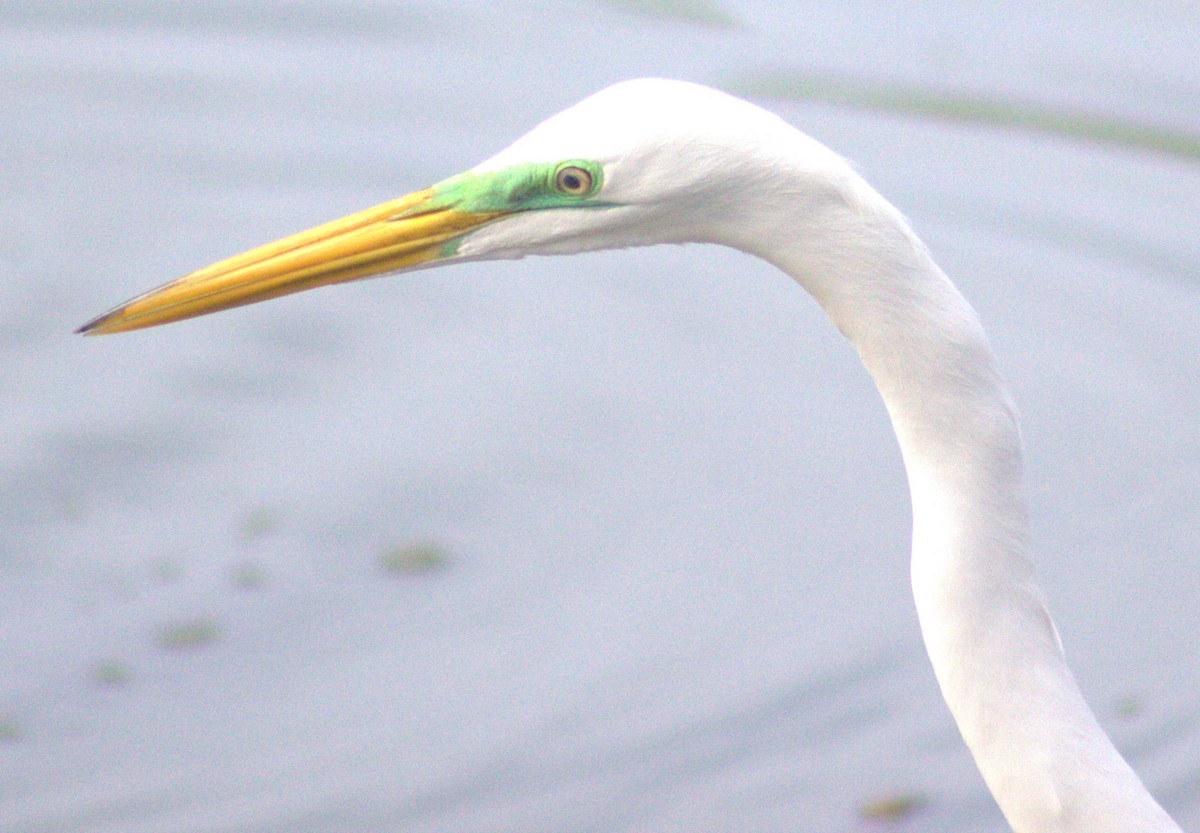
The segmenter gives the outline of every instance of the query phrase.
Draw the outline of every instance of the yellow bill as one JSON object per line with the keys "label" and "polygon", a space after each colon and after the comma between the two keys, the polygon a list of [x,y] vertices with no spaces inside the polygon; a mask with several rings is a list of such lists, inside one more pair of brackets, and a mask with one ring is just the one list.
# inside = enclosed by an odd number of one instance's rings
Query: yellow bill
{"label": "yellow bill", "polygon": [[76,332],[92,335],[114,333],[163,324],[329,284],[343,282],[417,266],[446,256],[448,246],[466,233],[504,214],[500,211],[467,211],[449,207],[434,198],[435,189],[427,189],[291,236],[201,269],[139,296],[82,325]]}

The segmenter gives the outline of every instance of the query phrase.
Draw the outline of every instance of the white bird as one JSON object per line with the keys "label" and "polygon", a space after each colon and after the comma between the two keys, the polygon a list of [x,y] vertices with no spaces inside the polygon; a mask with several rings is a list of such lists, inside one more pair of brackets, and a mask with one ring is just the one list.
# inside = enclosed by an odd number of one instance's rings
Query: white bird
{"label": "white bird", "polygon": [[494,158],[428,189],[229,259],[140,296],[81,327],[80,332],[107,333],[159,324],[324,284],[436,264],[667,243],[717,243],[757,255],[789,274],[814,297],[857,352],[883,398],[901,449],[910,487],[913,518],[911,577],[921,629],[942,693],[991,793],[1016,833],[1180,833],[1101,729],[1072,676],[1036,578],[1030,550],[1018,418],[977,315],[931,258],[902,216],[836,154],[769,112],[727,94],[689,83],[645,78],[611,86],[544,122]]}

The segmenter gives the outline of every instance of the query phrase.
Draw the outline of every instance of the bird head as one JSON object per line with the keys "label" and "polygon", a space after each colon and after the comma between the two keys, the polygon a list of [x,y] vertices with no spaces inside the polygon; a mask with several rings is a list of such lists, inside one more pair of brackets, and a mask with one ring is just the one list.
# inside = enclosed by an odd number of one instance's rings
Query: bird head
{"label": "bird head", "polygon": [[686,82],[644,79],[612,86],[545,121],[509,147],[474,168],[406,196],[218,262],[134,298],[80,327],[79,333],[102,334],[149,327],[325,285],[459,261],[509,258],[651,244],[716,240],[738,221],[738,201],[755,183],[745,181],[770,167],[751,163],[756,148],[770,156],[771,136],[799,135],[778,118],[732,96]]}

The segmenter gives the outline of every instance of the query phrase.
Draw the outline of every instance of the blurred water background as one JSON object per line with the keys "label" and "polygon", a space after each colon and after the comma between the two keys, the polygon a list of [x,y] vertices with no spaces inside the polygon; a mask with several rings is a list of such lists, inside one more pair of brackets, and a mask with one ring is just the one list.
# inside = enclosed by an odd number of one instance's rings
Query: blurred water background
{"label": "blurred water background", "polygon": [[0,2],[0,780],[0,830],[16,833],[586,832],[995,831],[1005,829],[942,704],[920,641],[907,578],[908,503],[897,450],[880,402],[848,348],[791,281],[742,254],[703,246],[460,266],[337,287],[143,333],[83,340],[71,328],[131,295],[226,255],[421,187],[482,160],[550,114],[615,80],[650,74],[687,78],[749,95],[846,155],[901,209],[981,313],[1023,410],[1040,570],[1080,683],[1120,748],[1186,830],[1200,827],[1200,164],[1187,148],[1200,129],[1200,7],[1188,2],[782,2],[265,2]]}

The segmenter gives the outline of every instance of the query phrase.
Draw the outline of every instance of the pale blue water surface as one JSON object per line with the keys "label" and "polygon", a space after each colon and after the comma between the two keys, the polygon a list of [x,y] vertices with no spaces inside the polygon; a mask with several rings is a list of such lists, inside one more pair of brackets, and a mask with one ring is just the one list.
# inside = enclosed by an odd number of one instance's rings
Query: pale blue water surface
{"label": "pale blue water surface", "polygon": [[[613,81],[653,73],[735,88],[757,73],[821,73],[1006,96],[1182,130],[1200,130],[1200,14],[1193,3],[724,2],[673,15],[667,3],[227,3],[0,3],[0,830],[16,833],[582,832],[995,831],[1005,828],[944,709],[920,641],[907,581],[908,504],[897,450],[880,402],[850,351],[799,288],[764,264],[728,250],[689,246],[468,266],[336,287],[147,332],[95,340],[70,336],[72,327],[128,296],[231,253],[423,186],[484,159],[546,116]],[[1040,570],[1081,685],[1120,747],[1185,829],[1200,829],[1200,163],[1129,148],[796,101],[761,102],[845,154],[905,213],[980,311],[1023,410]],[[446,552],[443,568],[395,575],[380,569],[381,552],[425,540]],[[865,821],[862,808],[887,797],[917,798],[922,807],[898,822]]]}

